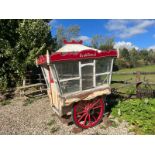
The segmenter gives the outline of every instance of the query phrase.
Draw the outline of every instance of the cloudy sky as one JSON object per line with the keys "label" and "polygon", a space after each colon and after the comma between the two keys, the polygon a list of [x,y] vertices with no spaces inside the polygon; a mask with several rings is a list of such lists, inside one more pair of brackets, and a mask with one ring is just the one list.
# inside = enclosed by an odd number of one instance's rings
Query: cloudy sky
{"label": "cloudy sky", "polygon": [[119,20],[92,19],[73,19],[75,20],[69,19],[62,19],[64,20],[59,19],[55,19],[50,22],[50,24],[52,27],[51,31],[53,36],[56,34],[56,28],[60,25],[64,25],[62,26],[67,27],[71,25],[79,25],[80,27],[80,35],[79,39],[81,39],[85,41],[86,42],[90,41],[91,37],[97,34],[100,34],[106,36],[111,36],[115,38],[116,45],[114,46],[125,46],[131,48],[133,47],[138,48],[151,48],[155,49],[155,20],[150,19],[144,20],[143,19],[137,20]]}

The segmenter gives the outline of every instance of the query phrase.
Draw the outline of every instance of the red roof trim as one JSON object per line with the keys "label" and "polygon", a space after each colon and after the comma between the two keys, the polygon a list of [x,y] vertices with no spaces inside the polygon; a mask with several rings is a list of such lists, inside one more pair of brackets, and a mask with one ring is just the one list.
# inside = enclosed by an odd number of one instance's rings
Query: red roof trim
{"label": "red roof trim", "polygon": [[83,51],[75,53],[75,52],[62,53],[62,52],[55,53],[50,56],[50,60],[51,62],[66,61],[72,61],[84,59],[95,59],[105,57],[117,57],[117,51],[115,50],[103,51],[99,52],[94,50],[83,50]]}
{"label": "red roof trim", "polygon": [[42,55],[38,57],[40,58],[37,59],[37,63],[38,65],[45,64],[47,61],[46,55]]}
{"label": "red roof trim", "polygon": [[[58,52],[50,55],[50,62],[54,62],[65,61],[72,61],[86,59],[96,59],[104,57],[117,57],[117,51],[115,50],[103,51],[99,52],[94,50],[88,49],[90,50],[84,50],[80,52],[68,52],[66,53]],[[37,64],[39,65],[48,63],[47,62],[47,60],[46,55],[42,55],[37,59]]]}

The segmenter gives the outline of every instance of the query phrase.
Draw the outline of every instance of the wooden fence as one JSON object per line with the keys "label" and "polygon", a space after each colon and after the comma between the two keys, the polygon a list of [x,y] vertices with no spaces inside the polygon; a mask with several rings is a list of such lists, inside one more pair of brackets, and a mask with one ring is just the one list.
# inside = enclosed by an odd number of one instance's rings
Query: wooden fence
{"label": "wooden fence", "polygon": [[[27,74],[26,77],[25,81],[23,81],[23,85],[27,85],[37,83],[45,83],[45,82],[44,78],[42,74],[35,74],[36,78],[34,78],[31,74]],[[136,75],[136,78],[139,78],[140,81],[140,75],[155,75],[155,72],[113,72],[114,75]],[[133,84],[133,85],[137,83],[136,81],[134,82],[129,82],[130,78],[129,80],[112,80],[112,83],[116,83],[127,84]],[[149,84],[154,85],[155,85],[155,83],[151,82],[149,82]],[[145,84],[147,82],[145,81],[141,81]]]}
{"label": "wooden fence", "polygon": [[118,75],[138,75],[136,74],[144,75],[148,75],[155,74],[155,72],[113,72],[113,74]]}
{"label": "wooden fence", "polygon": [[23,81],[23,86],[32,84],[41,83],[45,84],[45,82],[44,78],[42,74],[34,74],[36,75],[27,74],[25,79]]}
{"label": "wooden fence", "polygon": [[135,85],[139,82],[142,82],[144,84],[155,85],[155,83],[154,82],[150,82],[145,80],[141,80],[141,75],[155,75],[155,72],[140,72],[136,71],[138,72],[113,72],[114,75],[135,75],[136,77],[136,78],[135,82],[131,82],[129,81],[133,79],[123,80],[112,80],[112,84],[113,83],[128,84]]}

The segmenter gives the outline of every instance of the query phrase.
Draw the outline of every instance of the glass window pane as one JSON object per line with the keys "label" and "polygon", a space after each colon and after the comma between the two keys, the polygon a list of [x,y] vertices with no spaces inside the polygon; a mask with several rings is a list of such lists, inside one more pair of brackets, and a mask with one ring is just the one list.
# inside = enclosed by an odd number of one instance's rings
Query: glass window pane
{"label": "glass window pane", "polygon": [[85,66],[81,68],[82,70],[82,90],[84,90],[88,89],[93,88],[93,66]]}
{"label": "glass window pane", "polygon": [[104,84],[107,84],[108,83],[109,75],[110,74],[108,74],[104,75],[96,76],[96,86],[100,86]]}
{"label": "glass window pane", "polygon": [[56,69],[58,73],[59,79],[65,79],[70,78],[79,77],[79,65],[77,61],[73,62],[67,62],[55,63]]}
{"label": "glass window pane", "polygon": [[79,80],[70,80],[68,81],[60,82],[60,86],[62,90],[62,91],[64,94],[67,93],[75,92],[80,90],[79,87],[80,83],[79,85]]}
{"label": "glass window pane", "polygon": [[96,60],[96,73],[99,73],[110,72],[111,64],[111,62],[112,58],[102,58],[104,59],[100,59]]}

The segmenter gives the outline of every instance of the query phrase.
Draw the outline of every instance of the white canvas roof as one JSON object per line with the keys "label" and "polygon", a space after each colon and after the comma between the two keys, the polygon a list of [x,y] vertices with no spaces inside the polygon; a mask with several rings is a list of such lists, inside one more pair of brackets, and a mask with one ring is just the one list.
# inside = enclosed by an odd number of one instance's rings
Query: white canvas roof
{"label": "white canvas roof", "polygon": [[79,52],[85,50],[95,50],[99,52],[101,52],[101,51],[94,48],[88,47],[84,45],[80,44],[67,44],[63,46],[63,47],[56,51],[57,52]]}

